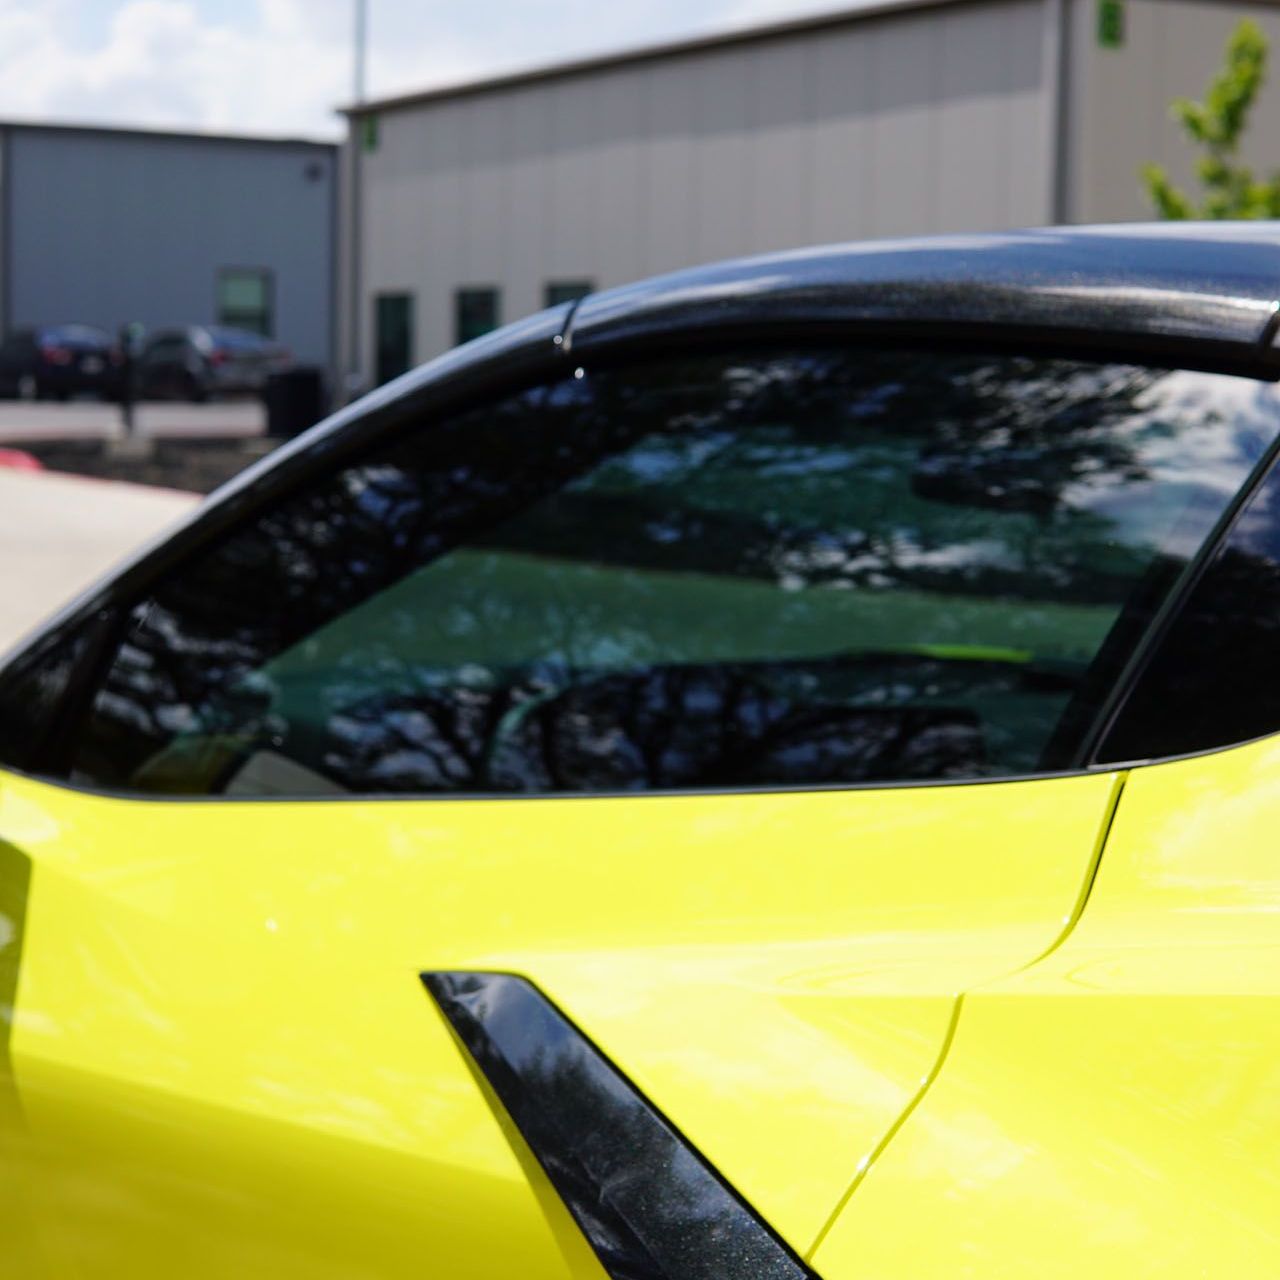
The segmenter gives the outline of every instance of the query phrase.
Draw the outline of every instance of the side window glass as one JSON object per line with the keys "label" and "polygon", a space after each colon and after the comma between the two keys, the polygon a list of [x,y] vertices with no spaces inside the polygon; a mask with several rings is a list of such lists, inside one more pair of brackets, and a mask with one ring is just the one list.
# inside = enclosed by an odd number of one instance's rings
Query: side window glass
{"label": "side window glass", "polygon": [[43,770],[50,756],[50,740],[63,725],[63,713],[76,676],[86,669],[107,625],[99,615],[72,629],[64,628],[18,663],[0,683],[0,762],[21,769]]}
{"label": "side window glass", "polygon": [[619,792],[977,779],[1056,769],[1072,761],[1132,644],[1278,430],[1274,399],[1244,379],[1052,360],[885,351],[816,350],[695,358],[600,370],[423,428],[281,505],[178,572],[137,609],[82,733],[73,776],[117,788],[195,794]]}
{"label": "side window glass", "polygon": [[1280,512],[1280,471],[1273,469],[1240,516],[1221,551],[1211,561],[1140,678],[1099,753],[1100,762],[1118,762],[1190,753],[1245,742],[1280,730]]}

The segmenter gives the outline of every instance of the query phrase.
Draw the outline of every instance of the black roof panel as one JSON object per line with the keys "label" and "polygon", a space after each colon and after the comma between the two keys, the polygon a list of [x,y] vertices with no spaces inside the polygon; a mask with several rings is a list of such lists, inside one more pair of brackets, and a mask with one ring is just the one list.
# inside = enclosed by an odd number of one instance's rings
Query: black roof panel
{"label": "black roof panel", "polygon": [[829,323],[851,331],[945,331],[948,335],[1040,337],[1088,346],[1112,345],[1214,363],[1280,366],[1271,344],[1280,294],[1280,223],[1169,223],[1038,230],[861,243],[750,258],[677,273],[595,295],[583,301],[573,320],[572,341],[579,350],[625,338],[676,336],[698,329]]}

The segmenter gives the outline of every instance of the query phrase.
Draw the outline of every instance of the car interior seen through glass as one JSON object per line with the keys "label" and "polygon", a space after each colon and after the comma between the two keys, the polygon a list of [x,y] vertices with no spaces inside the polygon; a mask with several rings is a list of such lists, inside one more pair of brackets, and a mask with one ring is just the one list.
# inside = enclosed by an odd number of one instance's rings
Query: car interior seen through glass
{"label": "car interior seen through glass", "polygon": [[1075,767],[1119,673],[1173,585],[1273,442],[1280,422],[1273,388],[1243,378],[1056,359],[867,349],[818,349],[691,357],[589,371],[415,429],[264,513],[172,573],[134,611],[76,741],[72,778],[86,784],[169,794],[593,793],[982,779]]}

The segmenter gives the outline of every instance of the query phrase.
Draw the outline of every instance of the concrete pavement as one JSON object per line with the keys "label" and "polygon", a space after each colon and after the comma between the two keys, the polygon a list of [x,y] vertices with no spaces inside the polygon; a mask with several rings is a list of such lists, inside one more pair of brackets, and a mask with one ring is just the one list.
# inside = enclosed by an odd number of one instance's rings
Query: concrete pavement
{"label": "concrete pavement", "polygon": [[[123,435],[119,406],[93,401],[72,401],[65,403],[0,401],[0,443],[60,439],[113,439]],[[140,436],[176,438],[183,437],[256,437],[266,433],[266,412],[260,401],[247,399],[193,404],[174,402],[146,402],[135,407],[135,429]]]}
{"label": "concrete pavement", "polygon": [[0,469],[0,655],[68,600],[93,583],[116,562],[193,509],[200,499],[195,494],[51,474]]}

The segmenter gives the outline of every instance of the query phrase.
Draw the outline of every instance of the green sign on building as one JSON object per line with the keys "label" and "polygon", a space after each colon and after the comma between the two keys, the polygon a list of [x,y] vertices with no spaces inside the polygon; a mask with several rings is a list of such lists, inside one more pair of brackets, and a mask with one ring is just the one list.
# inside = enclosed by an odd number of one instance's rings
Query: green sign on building
{"label": "green sign on building", "polygon": [[1099,45],[1104,48],[1121,48],[1125,42],[1126,26],[1125,21],[1126,17],[1124,0],[1098,0],[1098,11],[1097,32]]}

